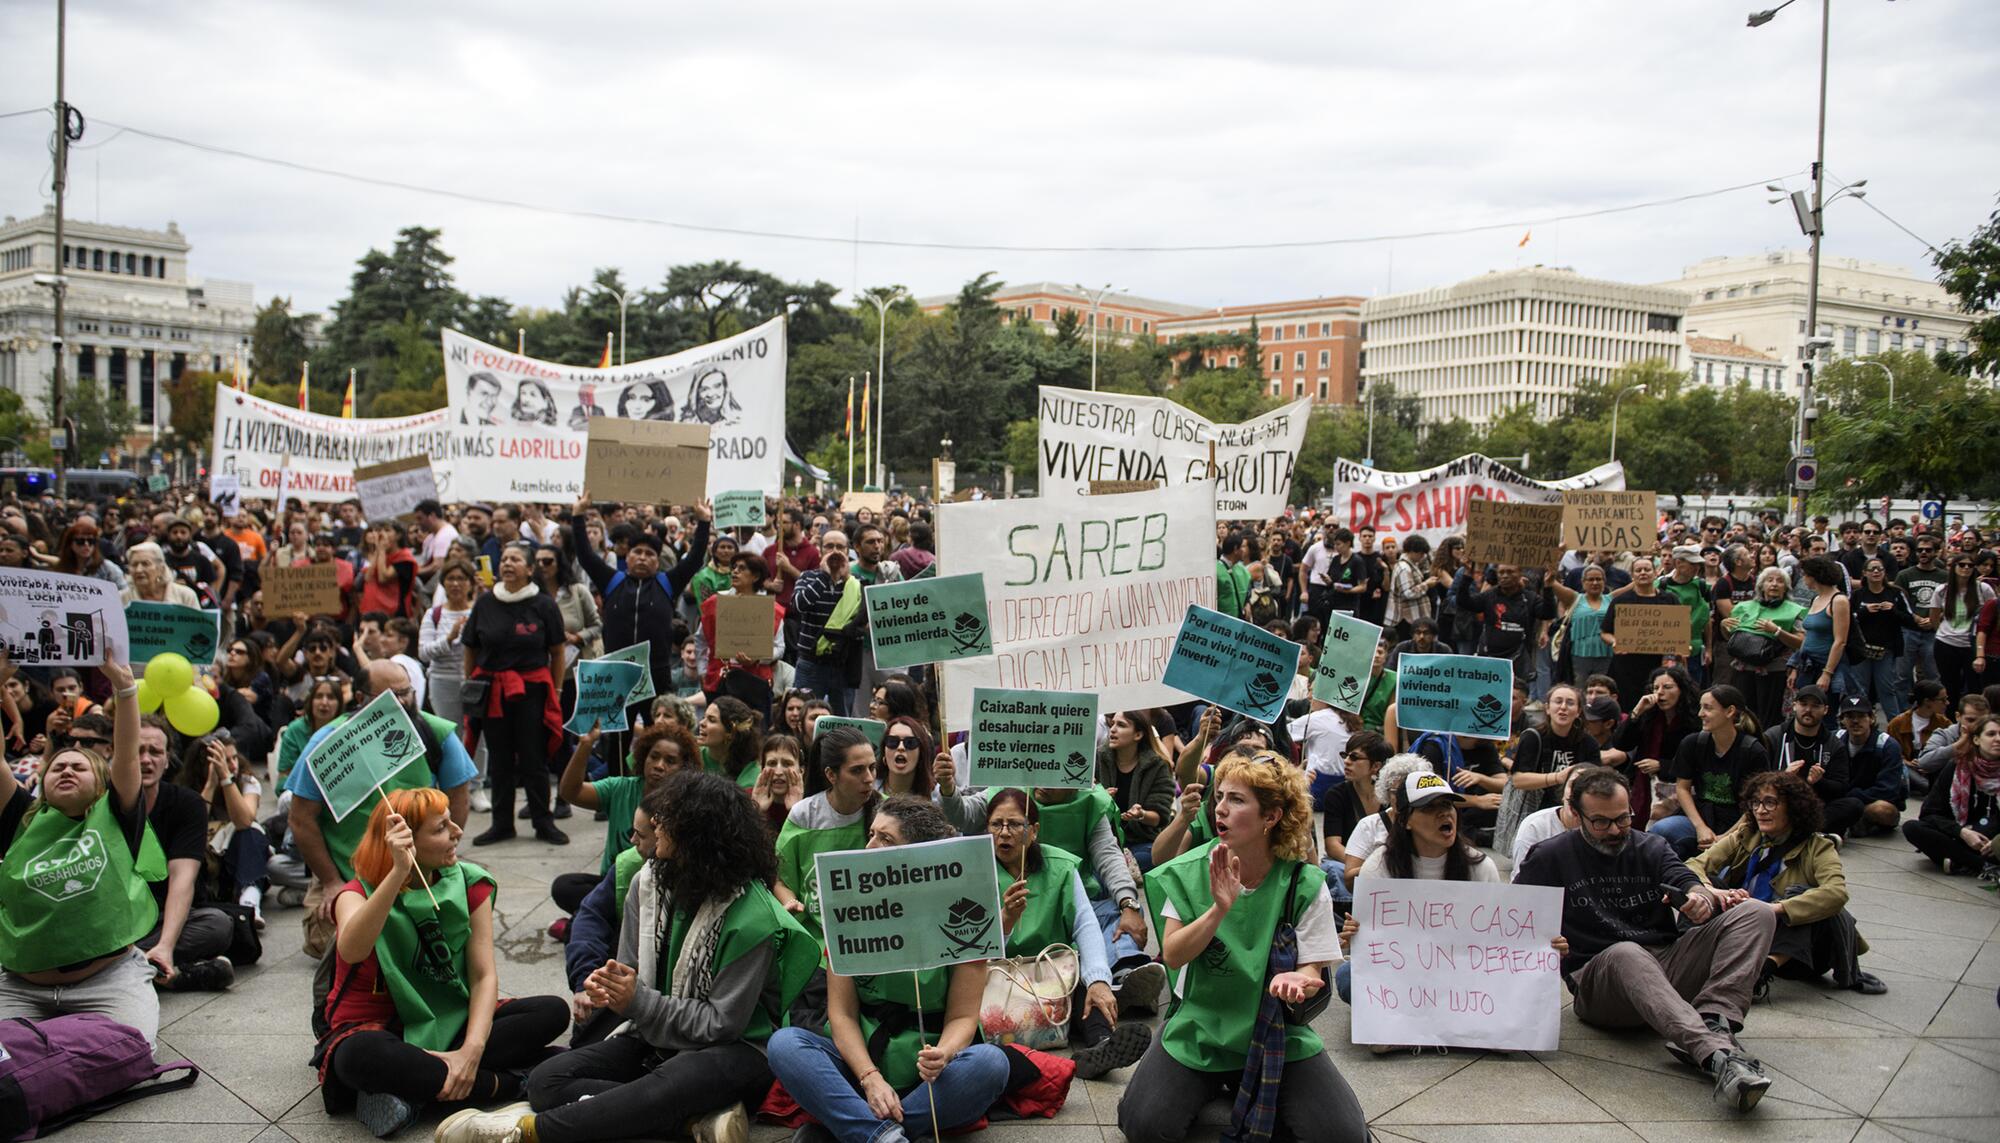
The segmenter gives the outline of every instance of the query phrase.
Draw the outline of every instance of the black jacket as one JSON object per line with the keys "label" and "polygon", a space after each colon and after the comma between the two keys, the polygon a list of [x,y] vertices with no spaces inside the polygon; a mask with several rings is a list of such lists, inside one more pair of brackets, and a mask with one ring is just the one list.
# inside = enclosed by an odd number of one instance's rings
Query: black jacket
{"label": "black jacket", "polygon": [[[709,520],[698,521],[686,554],[677,564],[662,567],[671,591],[663,592],[656,578],[645,578],[625,574],[614,590],[609,586],[621,571],[605,563],[586,543],[577,545],[577,559],[602,598],[603,639],[607,651],[616,651],[650,639],[650,657],[654,679],[665,681],[678,663],[675,602],[707,559],[710,534]],[[573,516],[564,520],[578,538],[586,534],[581,520]]]}

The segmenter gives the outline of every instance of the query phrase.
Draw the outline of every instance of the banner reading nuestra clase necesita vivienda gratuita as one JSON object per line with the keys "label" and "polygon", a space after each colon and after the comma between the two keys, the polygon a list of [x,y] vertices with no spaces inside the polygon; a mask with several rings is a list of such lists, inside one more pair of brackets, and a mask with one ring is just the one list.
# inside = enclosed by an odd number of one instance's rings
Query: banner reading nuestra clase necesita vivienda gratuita
{"label": "banner reading nuestra clase necesita vivienda gratuita", "polygon": [[1045,386],[1040,388],[1039,479],[1042,498],[1087,494],[1092,481],[1158,481],[1166,487],[1208,482],[1212,442],[1216,512],[1219,519],[1267,519],[1284,513],[1299,450],[1304,442],[1311,402],[1303,399],[1239,424],[1217,424],[1165,398],[1092,392]]}
{"label": "banner reading nuestra clase necesita vivienda gratuita", "polygon": [[1372,526],[1380,538],[1421,535],[1434,546],[1448,536],[1466,532],[1466,505],[1470,499],[1483,498],[1541,504],[1559,504],[1567,490],[1623,490],[1626,482],[1622,464],[1614,461],[1567,478],[1540,482],[1481,454],[1468,454],[1440,466],[1415,472],[1389,472],[1344,459],[1336,460],[1330,510],[1336,523],[1351,530]]}
{"label": "banner reading nuestra clase necesita vivienda gratuita", "polygon": [[598,416],[705,424],[710,428],[709,493],[750,488],[778,496],[784,459],[785,382],[787,353],[784,321],[781,317],[734,336],[676,354],[604,369],[563,365],[523,356],[447,329],[442,335],[449,404],[450,463],[455,498],[568,502],[582,493],[589,420]]}

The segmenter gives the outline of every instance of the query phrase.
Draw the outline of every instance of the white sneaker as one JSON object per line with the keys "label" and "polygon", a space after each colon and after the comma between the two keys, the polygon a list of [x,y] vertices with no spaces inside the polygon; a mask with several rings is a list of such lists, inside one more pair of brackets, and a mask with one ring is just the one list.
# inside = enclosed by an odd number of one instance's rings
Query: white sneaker
{"label": "white sneaker", "polygon": [[687,1126],[687,1133],[695,1143],[747,1143],[749,1132],[749,1122],[747,1112],[743,1104],[736,1102],[716,1111],[690,1120]]}
{"label": "white sneaker", "polygon": [[480,813],[491,812],[492,804],[490,795],[484,788],[475,788],[469,799],[470,811]]}
{"label": "white sneaker", "polygon": [[434,1137],[435,1143],[509,1143],[520,1138],[519,1123],[523,1117],[532,1113],[531,1104],[521,1101],[490,1112],[472,1108],[462,1110],[444,1119],[437,1128]]}

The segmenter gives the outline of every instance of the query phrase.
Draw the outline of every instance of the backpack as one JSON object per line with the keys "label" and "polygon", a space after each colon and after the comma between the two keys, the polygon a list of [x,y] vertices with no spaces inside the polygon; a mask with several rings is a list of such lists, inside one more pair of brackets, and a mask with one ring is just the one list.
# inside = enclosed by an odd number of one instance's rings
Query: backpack
{"label": "backpack", "polygon": [[[10,1140],[38,1138],[109,1109],[151,1095],[190,1087],[200,1075],[197,1067],[184,1059],[156,1065],[151,1046],[140,1032],[97,1013],[81,1013],[40,1020],[17,1018],[0,1021],[0,1047],[6,1054],[0,1061],[0,1136]],[[186,1073],[164,1083],[146,1083],[170,1072]]]}

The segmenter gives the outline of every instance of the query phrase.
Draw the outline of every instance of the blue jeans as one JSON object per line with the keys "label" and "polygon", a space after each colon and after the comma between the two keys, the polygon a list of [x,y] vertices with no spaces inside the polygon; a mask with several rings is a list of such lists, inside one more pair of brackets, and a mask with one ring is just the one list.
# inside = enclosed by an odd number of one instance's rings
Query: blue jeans
{"label": "blue jeans", "polygon": [[1344,863],[1330,859],[1323,859],[1319,864],[1326,877],[1326,888],[1331,901],[1338,904],[1352,902],[1351,892],[1345,884],[1345,870]]}
{"label": "blue jeans", "polygon": [[1117,927],[1121,918],[1121,912],[1116,902],[1106,898],[1091,898],[1091,905],[1102,932],[1109,965],[1115,969],[1121,961],[1131,957],[1146,959],[1142,946],[1129,935],[1117,932]]}
{"label": "blue jeans", "polygon": [[1905,660],[1897,656],[1885,654],[1882,658],[1871,660],[1862,657],[1854,663],[1854,673],[1871,699],[1882,706],[1885,719],[1893,718],[1902,713],[1906,707],[1909,679]]}
{"label": "blue jeans", "polygon": [[[768,1044],[768,1065],[793,1099],[843,1143],[870,1143],[885,1136],[915,1140],[930,1137],[938,1127],[947,1130],[980,1119],[1001,1095],[1009,1077],[1009,1064],[1003,1049],[977,1042],[955,1054],[934,1083],[920,1084],[902,1095],[902,1123],[877,1118],[860,1092],[854,1076],[831,1039],[797,1027],[785,1027],[772,1034]],[[936,1109],[936,1128],[932,1119],[933,1103]]]}
{"label": "blue jeans", "polygon": [[1696,827],[1692,821],[1682,814],[1675,814],[1668,817],[1652,821],[1647,828],[1649,832],[1668,841],[1683,860],[1694,855],[1698,848]]}
{"label": "blue jeans", "polygon": [[[1907,664],[1913,667],[1916,680],[1938,681],[1939,675],[1935,655],[1936,633],[1932,631],[1905,629],[1903,633],[1905,652],[1904,659]],[[1903,693],[1909,693],[1906,685]]]}
{"label": "blue jeans", "polygon": [[795,687],[807,690],[825,699],[836,716],[848,716],[850,692],[845,685],[845,673],[840,663],[815,660],[801,653],[795,665]]}
{"label": "blue jeans", "polygon": [[1128,847],[1142,873],[1149,871],[1153,867],[1151,842],[1145,842],[1132,845]]}
{"label": "blue jeans", "polygon": [[1352,961],[1348,959],[1343,959],[1336,968],[1334,975],[1334,982],[1336,991],[1339,998],[1343,1003],[1351,1004],[1351,971]]}

